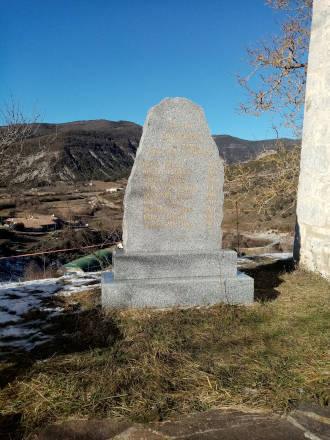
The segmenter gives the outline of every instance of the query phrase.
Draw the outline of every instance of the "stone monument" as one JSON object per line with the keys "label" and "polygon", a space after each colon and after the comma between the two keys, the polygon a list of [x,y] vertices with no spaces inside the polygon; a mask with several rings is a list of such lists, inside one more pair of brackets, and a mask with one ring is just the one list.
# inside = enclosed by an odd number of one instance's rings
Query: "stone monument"
{"label": "stone monument", "polygon": [[201,107],[184,98],[167,98],[148,112],[133,168],[129,178],[124,200],[123,239],[123,249],[113,253],[113,272],[104,272],[102,283],[102,305],[114,307],[159,307],[206,305],[222,302],[233,303],[253,303],[253,279],[237,271],[237,256],[235,251],[221,249],[222,240],[223,164],[216,145],[212,138]]}
{"label": "stone monument", "polygon": [[300,265],[308,270],[319,273],[330,280],[330,0],[314,0],[307,77],[300,171],[297,204],[297,221],[294,254]]}

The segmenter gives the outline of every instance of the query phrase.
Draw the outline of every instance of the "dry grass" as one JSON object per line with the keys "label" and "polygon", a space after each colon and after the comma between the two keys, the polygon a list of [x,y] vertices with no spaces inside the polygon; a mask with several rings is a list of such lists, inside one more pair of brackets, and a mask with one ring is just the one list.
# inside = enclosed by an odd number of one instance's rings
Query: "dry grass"
{"label": "dry grass", "polygon": [[245,162],[225,166],[225,180],[224,187],[225,197],[223,226],[231,230],[236,221],[236,202],[239,216],[239,222],[242,230],[251,231],[255,229],[269,230],[274,229],[282,231],[294,231],[296,195],[299,174],[300,150],[298,146],[287,150],[279,144],[276,149],[276,153]]}
{"label": "dry grass", "polygon": [[[323,405],[329,405],[330,295],[329,283],[317,276],[300,271],[284,275],[277,289],[280,294],[274,302],[259,302],[249,307],[222,305],[205,308],[175,309],[164,311],[147,309],[136,311],[112,311],[106,316],[96,315],[97,325],[105,331],[101,321],[111,321],[115,336],[110,343],[98,348],[93,347],[90,338],[85,351],[54,356],[43,363],[35,363],[0,391],[1,414],[7,416],[19,413],[26,437],[36,432],[47,424],[75,418],[100,418],[108,416],[136,421],[161,420],[179,413],[201,411],[220,406],[247,405],[256,408],[265,407],[284,412],[302,400],[310,400]],[[93,322],[89,322],[89,327],[93,328]]]}
{"label": "dry grass", "polygon": [[96,308],[100,304],[101,300],[101,287],[86,287],[86,290],[81,291],[77,292],[73,292],[70,296],[60,296],[58,297],[60,301],[62,308],[69,309],[72,304],[79,304],[81,310],[88,310],[92,308]]}
{"label": "dry grass", "polygon": [[52,267],[48,267],[44,269],[40,268],[35,262],[31,262],[26,268],[24,274],[23,281],[27,281],[44,279],[51,278],[57,278],[61,276],[57,268]]}

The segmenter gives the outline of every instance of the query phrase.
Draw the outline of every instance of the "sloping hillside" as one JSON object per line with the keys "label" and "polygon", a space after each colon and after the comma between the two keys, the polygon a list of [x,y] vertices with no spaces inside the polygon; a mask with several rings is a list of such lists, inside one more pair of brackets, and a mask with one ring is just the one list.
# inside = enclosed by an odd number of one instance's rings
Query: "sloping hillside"
{"label": "sloping hillside", "polygon": [[212,135],[219,149],[221,156],[230,164],[248,161],[257,158],[264,150],[274,150],[276,147],[276,143],[279,143],[286,147],[292,147],[295,145],[300,145],[301,141],[287,138],[253,141],[245,140],[227,135]]}
{"label": "sloping hillside", "polygon": [[[95,180],[112,181],[129,175],[139,143],[143,128],[137,124],[127,121],[90,120],[92,121],[79,121],[60,124],[40,124],[36,135],[26,141],[22,153],[18,154],[14,147],[11,151],[10,164],[0,170],[0,185],[5,187],[9,184],[14,184],[22,186],[36,186],[51,185],[60,181],[69,182]],[[240,162],[252,159],[265,150],[274,149],[275,140],[257,141],[248,141],[226,135],[213,135],[221,156],[225,158],[229,164]],[[293,145],[296,141],[284,138],[284,145],[289,146]]]}
{"label": "sloping hillside", "polygon": [[22,185],[32,185],[39,186],[52,184],[58,181],[83,181],[92,179],[111,180],[128,175],[133,164],[142,131],[141,126],[133,123],[124,121],[114,122],[103,120],[95,121],[80,121],[63,124],[41,124],[38,130],[38,136],[27,140],[20,157],[12,157],[12,167],[0,170],[0,180],[3,186],[11,182]]}

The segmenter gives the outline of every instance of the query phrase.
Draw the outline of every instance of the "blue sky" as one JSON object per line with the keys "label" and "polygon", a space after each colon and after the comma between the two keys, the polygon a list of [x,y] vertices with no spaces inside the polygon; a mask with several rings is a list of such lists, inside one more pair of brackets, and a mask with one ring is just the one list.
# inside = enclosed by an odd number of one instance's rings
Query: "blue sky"
{"label": "blue sky", "polygon": [[[127,120],[142,124],[150,107],[156,104],[165,97],[187,97],[203,107],[213,134],[228,134],[247,139],[263,139],[275,137],[271,116],[256,117],[240,115],[237,111],[239,103],[244,100],[244,92],[237,82],[235,76],[236,72],[248,74],[245,47],[277,30],[278,15],[265,5],[263,0],[162,0],[65,0],[0,0],[0,57],[0,103],[12,93],[28,114],[34,107],[43,114],[43,122],[55,123],[93,119]],[[292,137],[290,132],[282,128],[279,135]]]}

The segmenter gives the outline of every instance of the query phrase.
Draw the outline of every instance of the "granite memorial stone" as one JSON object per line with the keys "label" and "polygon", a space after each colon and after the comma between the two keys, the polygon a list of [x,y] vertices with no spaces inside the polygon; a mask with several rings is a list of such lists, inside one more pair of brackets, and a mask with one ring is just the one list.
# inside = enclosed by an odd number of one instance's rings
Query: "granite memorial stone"
{"label": "granite memorial stone", "polygon": [[132,171],[128,181],[124,201],[123,238],[123,249],[113,253],[113,272],[105,272],[102,281],[102,303],[104,307],[161,307],[207,305],[223,301],[229,303],[251,303],[253,299],[253,279],[243,274],[237,274],[236,252],[221,249],[222,240],[223,164],[216,145],[212,138],[201,107],[184,98],[167,98],[149,111]]}

